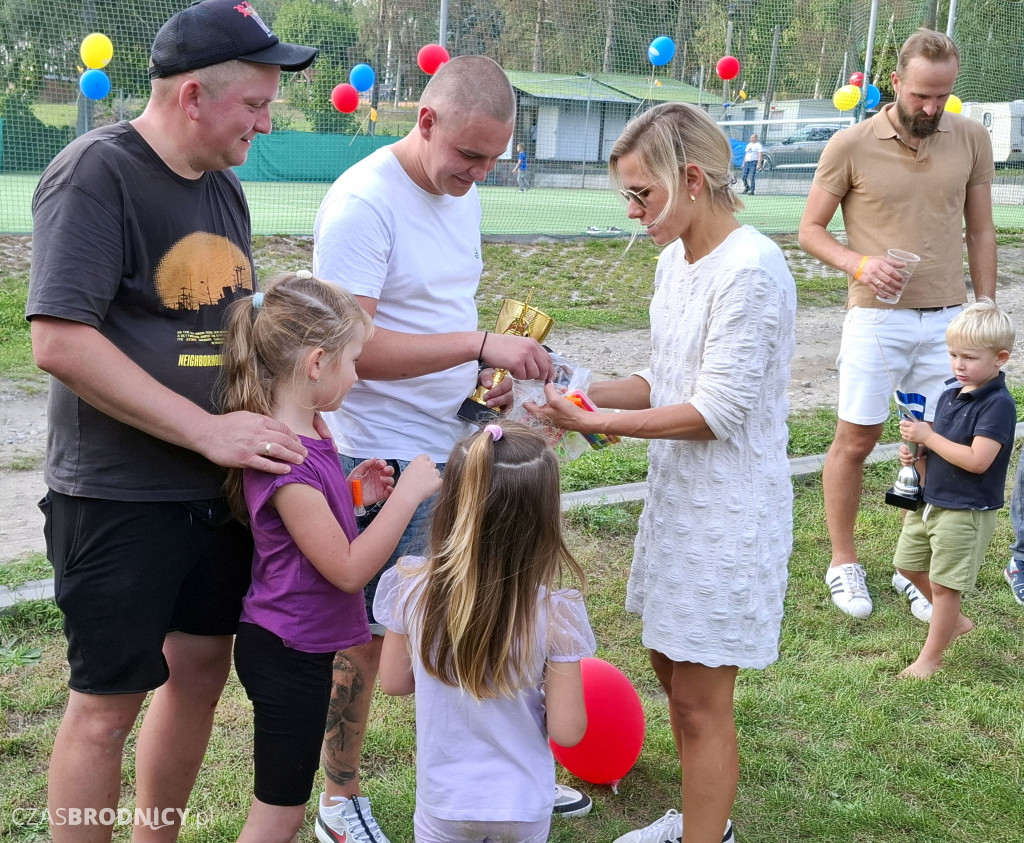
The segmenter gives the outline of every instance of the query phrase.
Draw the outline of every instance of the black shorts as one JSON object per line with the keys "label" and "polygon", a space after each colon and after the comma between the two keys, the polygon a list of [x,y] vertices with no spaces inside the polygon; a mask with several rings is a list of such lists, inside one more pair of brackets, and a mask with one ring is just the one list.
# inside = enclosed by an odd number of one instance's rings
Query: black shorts
{"label": "black shorts", "polygon": [[169,672],[162,652],[166,633],[174,631],[203,636],[234,635],[251,578],[252,540],[250,531],[231,517],[224,499],[183,502],[139,502],[71,497],[50,491],[39,504],[44,514],[47,554],[55,570],[55,599],[64,616],[64,632],[68,641],[69,688],[86,694],[130,694],[150,691],[166,682]]}
{"label": "black shorts", "polygon": [[334,653],[307,653],[287,647],[279,637],[257,625],[243,622],[239,626],[234,648],[235,670],[253,706],[254,720],[254,796],[264,803],[279,806],[305,805],[310,799],[315,775],[320,765],[320,754],[326,726],[333,676]]}

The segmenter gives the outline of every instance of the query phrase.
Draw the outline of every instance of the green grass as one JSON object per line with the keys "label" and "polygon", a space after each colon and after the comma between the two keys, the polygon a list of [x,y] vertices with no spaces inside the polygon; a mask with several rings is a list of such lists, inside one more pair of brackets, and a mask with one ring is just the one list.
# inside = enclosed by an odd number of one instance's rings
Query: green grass
{"label": "green grass", "polygon": [[[602,185],[607,179],[600,167],[590,171],[588,186],[593,182],[593,189],[543,187],[522,193],[508,186],[485,185],[479,189],[483,213],[482,231],[487,236],[579,236],[596,227],[599,236],[607,236],[607,228],[618,227],[628,234],[641,228],[626,218],[624,203],[616,192]],[[244,182],[243,186],[251,206],[254,234],[311,234],[316,211],[330,183]],[[805,202],[805,196],[767,194],[746,198],[746,208],[738,214],[738,219],[768,234],[791,234],[796,233]],[[29,233],[31,229],[31,198],[39,174],[2,174],[0,178],[0,233]],[[1024,229],[1024,205],[995,205],[993,215],[998,231],[1019,232]],[[830,229],[841,230],[841,216],[837,212]]]}
{"label": "green grass", "polygon": [[625,440],[619,445],[598,450],[591,449],[575,460],[562,466],[561,475],[563,492],[572,492],[586,489],[640,482],[646,479],[647,471],[647,442],[639,440]]}
{"label": "green grass", "polygon": [[10,271],[0,265],[0,375],[12,379],[34,381],[38,379],[38,373],[32,361],[31,346],[28,325],[24,317],[28,280],[28,271]]}
{"label": "green grass", "polygon": [[78,118],[78,105],[73,103],[46,103],[34,102],[32,106],[32,113],[42,122],[51,126],[75,126]]}
{"label": "green grass", "polygon": [[503,298],[509,297],[524,300],[532,294],[532,303],[552,317],[558,326],[605,328],[646,327],[649,323],[648,311],[654,271],[659,249],[650,241],[636,242],[627,253],[622,241],[583,240],[550,244],[529,244],[486,243],[484,247],[484,271],[477,297],[481,324],[492,326]]}
{"label": "green grass", "polygon": [[12,587],[36,580],[49,578],[53,576],[53,569],[43,553],[30,553],[21,558],[0,562],[0,586]]}
{"label": "green grass", "polygon": [[[814,840],[835,843],[957,842],[1010,840],[1024,822],[1020,793],[1024,778],[1024,728],[1019,714],[1024,682],[1020,645],[1020,613],[1000,575],[1010,534],[1004,510],[977,587],[964,606],[978,628],[952,646],[944,670],[927,682],[897,681],[896,674],[916,656],[926,633],[888,583],[899,522],[899,511],[880,503],[895,465],[869,466],[857,537],[875,597],[875,614],[861,622],[836,612],[821,581],[827,545],[818,476],[796,483],[794,544],[779,662],[762,672],[742,671],[736,691],[736,720],[740,737],[741,779],[733,816],[743,843]],[[568,541],[589,573],[588,609],[599,642],[599,655],[623,669],[640,692],[648,721],[643,754],[614,795],[610,789],[582,783],[560,769],[559,780],[587,789],[597,808],[588,818],[555,822],[551,839],[557,843],[607,841],[677,805],[679,780],[665,706],[640,641],[640,622],[621,608],[639,505],[579,508],[567,514]],[[21,647],[42,649],[40,660],[0,674],[0,836],[12,843],[29,843],[45,836],[45,828],[13,826],[12,809],[45,805],[46,762],[65,699],[64,647],[56,611],[50,603],[31,603],[0,619],[0,642],[17,638]],[[191,803],[193,810],[209,812],[210,825],[184,829],[182,843],[234,840],[244,820],[250,794],[250,706],[233,677],[218,711],[214,736]],[[394,843],[411,843],[411,817],[414,806],[414,730],[411,702],[377,696],[367,738],[364,789],[374,800],[375,813]],[[132,807],[134,772],[128,764],[120,804]],[[313,843],[312,830],[306,826],[298,839]]]}

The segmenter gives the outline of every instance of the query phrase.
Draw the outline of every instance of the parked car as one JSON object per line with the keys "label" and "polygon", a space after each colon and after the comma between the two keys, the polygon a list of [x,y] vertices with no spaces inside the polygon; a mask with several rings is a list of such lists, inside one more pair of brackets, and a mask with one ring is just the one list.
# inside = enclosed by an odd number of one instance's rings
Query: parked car
{"label": "parked car", "polygon": [[809,125],[802,127],[779,143],[768,145],[763,151],[763,170],[800,170],[811,171],[816,168],[819,158],[827,142],[843,126],[834,124]]}

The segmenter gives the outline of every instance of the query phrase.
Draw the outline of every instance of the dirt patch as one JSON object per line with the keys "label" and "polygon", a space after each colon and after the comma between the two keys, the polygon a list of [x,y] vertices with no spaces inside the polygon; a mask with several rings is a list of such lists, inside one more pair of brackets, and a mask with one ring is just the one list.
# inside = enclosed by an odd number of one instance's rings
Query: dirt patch
{"label": "dirt patch", "polygon": [[[45,445],[45,394],[28,394],[21,386],[0,379],[0,560],[12,559],[30,552],[43,550],[42,517],[35,504],[45,491],[41,466]],[[838,307],[810,307],[797,311],[796,344],[789,394],[792,410],[802,411],[836,404],[838,379],[835,363],[845,311]],[[596,378],[620,377],[646,367],[649,360],[649,333],[646,329],[621,331],[561,330],[556,325],[548,342],[567,358],[592,370]],[[1014,354],[1006,368],[1009,380],[1019,383],[1024,377],[1024,246],[1001,247],[999,255],[1000,275],[998,301],[1014,317],[1019,329]],[[0,257],[9,267],[27,268],[30,243],[28,237],[1,237]],[[279,251],[283,263],[288,262],[291,252],[308,250],[308,245],[281,238]],[[798,252],[786,252],[805,271],[806,256]]]}

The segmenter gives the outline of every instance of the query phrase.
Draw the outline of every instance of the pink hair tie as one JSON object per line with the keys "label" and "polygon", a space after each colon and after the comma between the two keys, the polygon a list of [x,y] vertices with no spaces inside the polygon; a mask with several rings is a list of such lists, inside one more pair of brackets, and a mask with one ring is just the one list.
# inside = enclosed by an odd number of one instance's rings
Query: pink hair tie
{"label": "pink hair tie", "polygon": [[484,427],[484,431],[490,434],[495,442],[502,438],[503,434],[502,428],[496,424],[489,424]]}

